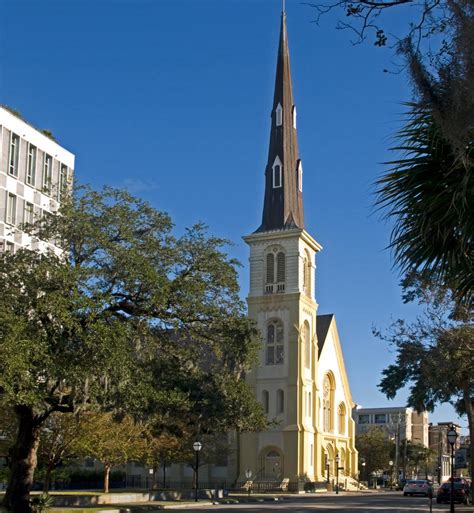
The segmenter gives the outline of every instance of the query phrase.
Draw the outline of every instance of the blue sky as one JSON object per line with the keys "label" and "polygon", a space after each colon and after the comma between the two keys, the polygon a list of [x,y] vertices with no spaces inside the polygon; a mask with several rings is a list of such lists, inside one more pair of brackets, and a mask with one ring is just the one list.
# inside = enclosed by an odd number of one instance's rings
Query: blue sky
{"label": "blue sky", "polygon": [[[173,216],[178,231],[200,220],[208,224],[212,233],[232,240],[231,254],[245,264],[240,273],[243,298],[248,288],[247,249],[240,237],[259,227],[263,202],[263,174],[267,155],[281,3],[275,0],[0,0],[0,102],[19,110],[34,126],[51,129],[61,144],[76,154],[76,178],[99,188],[104,184],[127,188]],[[392,58],[390,49],[378,49],[370,42],[353,46],[349,32],[334,30],[335,18],[329,15],[316,26],[313,9],[296,0],[287,0],[288,28],[295,99],[298,110],[298,137],[304,168],[304,196],[306,228],[324,247],[317,259],[316,294],[320,313],[335,313],[344,350],[345,361],[355,402],[367,407],[404,405],[404,394],[389,402],[376,388],[382,369],[394,359],[389,347],[372,337],[371,326],[385,327],[393,317],[414,318],[416,307],[401,304],[398,276],[387,250],[389,228],[374,210],[373,182],[385,169],[381,163],[392,157],[387,150],[403,113],[402,102],[410,99],[410,87],[404,74],[384,73]],[[449,406],[443,406],[430,416],[430,421],[445,421],[457,418]],[[392,19],[391,29],[399,28],[397,19]],[[398,14],[401,26],[407,19]]]}

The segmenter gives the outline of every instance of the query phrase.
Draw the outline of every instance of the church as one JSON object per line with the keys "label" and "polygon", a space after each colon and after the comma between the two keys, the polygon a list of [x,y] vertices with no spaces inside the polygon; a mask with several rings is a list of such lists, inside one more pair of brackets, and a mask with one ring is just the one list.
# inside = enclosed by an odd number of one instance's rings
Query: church
{"label": "church", "polygon": [[282,482],[293,490],[300,489],[302,482],[330,483],[339,478],[341,486],[351,487],[357,477],[358,459],[355,447],[355,428],[351,414],[353,404],[334,315],[318,315],[315,286],[316,255],[323,247],[305,230],[303,200],[303,165],[299,156],[297,136],[297,116],[292,87],[286,16],[282,13],[268,156],[266,167],[262,222],[257,231],[243,238],[250,248],[250,283],[248,300],[248,314],[257,324],[263,340],[258,366],[245,377],[270,418],[278,421],[268,431],[242,434],[239,445],[239,480],[244,481],[251,473],[253,482]]}

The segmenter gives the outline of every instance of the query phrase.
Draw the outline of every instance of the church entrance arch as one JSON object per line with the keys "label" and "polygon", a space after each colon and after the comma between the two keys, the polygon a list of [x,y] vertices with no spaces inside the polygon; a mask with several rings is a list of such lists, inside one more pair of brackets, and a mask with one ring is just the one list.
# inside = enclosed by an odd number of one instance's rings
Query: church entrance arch
{"label": "church entrance arch", "polygon": [[273,479],[278,480],[282,479],[283,471],[283,456],[281,452],[278,448],[274,447],[267,447],[262,450],[260,458],[262,473],[262,477],[269,479]]}
{"label": "church entrance arch", "polygon": [[330,475],[335,475],[335,464],[336,466],[335,457],[335,452],[333,447],[332,444],[328,444],[326,448],[326,452],[328,459],[329,471]]}

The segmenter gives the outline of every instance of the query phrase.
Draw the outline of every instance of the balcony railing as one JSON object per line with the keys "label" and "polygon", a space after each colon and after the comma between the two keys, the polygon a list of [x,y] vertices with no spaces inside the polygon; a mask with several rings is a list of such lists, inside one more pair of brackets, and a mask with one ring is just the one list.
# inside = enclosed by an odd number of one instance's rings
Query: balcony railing
{"label": "balcony railing", "polygon": [[269,283],[265,285],[265,294],[285,293],[285,282],[278,282],[276,283]]}

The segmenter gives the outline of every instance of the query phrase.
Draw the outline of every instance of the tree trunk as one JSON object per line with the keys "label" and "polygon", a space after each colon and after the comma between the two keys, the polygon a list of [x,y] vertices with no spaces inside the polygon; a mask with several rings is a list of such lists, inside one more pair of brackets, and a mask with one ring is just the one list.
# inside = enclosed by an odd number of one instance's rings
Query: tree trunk
{"label": "tree trunk", "polygon": [[45,493],[49,492],[50,487],[51,475],[53,468],[54,470],[54,465],[50,463],[51,464],[48,464],[45,472],[43,490]]}
{"label": "tree trunk", "polygon": [[110,464],[105,464],[104,467],[104,493],[109,493],[109,482],[111,466]]}
{"label": "tree trunk", "polygon": [[474,445],[473,441],[474,431],[474,398],[471,397],[471,391],[468,383],[463,390],[463,397],[468,421],[470,442],[469,446],[470,456],[470,464],[471,488],[471,498],[474,498]]}
{"label": "tree trunk", "polygon": [[40,427],[38,420],[31,407],[25,406],[16,406],[14,410],[18,420],[18,431],[14,445],[10,448],[9,452],[11,459],[11,474],[3,502],[6,507],[14,513],[30,513],[31,509],[30,504],[30,492],[33,484],[34,474],[37,463],[37,451],[39,443]]}

